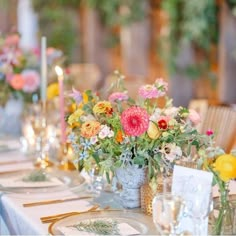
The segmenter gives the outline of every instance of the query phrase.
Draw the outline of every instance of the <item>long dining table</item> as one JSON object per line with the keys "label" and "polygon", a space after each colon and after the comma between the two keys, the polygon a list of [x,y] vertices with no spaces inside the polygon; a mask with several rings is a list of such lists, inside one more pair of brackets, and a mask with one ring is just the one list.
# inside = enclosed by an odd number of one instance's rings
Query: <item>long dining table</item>
{"label": "long dining table", "polygon": [[[41,218],[52,215],[61,214],[68,212],[85,212],[95,205],[99,205],[98,209],[110,208],[124,213],[134,211],[141,215],[141,210],[139,209],[130,210],[124,209],[119,203],[114,193],[108,189],[104,191],[92,191],[90,185],[90,176],[84,172],[79,174],[76,170],[69,174],[65,173],[66,176],[80,176],[81,186],[73,186],[62,188],[56,191],[50,191],[50,187],[46,192],[44,187],[42,193],[39,188],[31,192],[26,190],[28,188],[3,188],[1,185],[1,179],[2,177],[12,173],[16,170],[20,170],[23,171],[24,167],[30,168],[32,164],[33,159],[28,157],[18,149],[14,150],[0,150],[0,235],[48,235],[48,228],[51,223],[42,223]],[[30,206],[26,207],[25,204],[49,201],[51,200],[61,200],[56,203],[41,205]],[[151,224],[152,220],[151,216],[144,216]],[[71,198],[75,198],[74,199],[66,201]]]}
{"label": "long dining table", "polygon": [[[74,186],[63,189],[63,188],[58,191],[49,191],[45,189],[41,192],[39,187],[36,192],[28,192],[26,187],[23,191],[13,191],[19,188],[3,188],[0,183],[0,235],[48,235],[49,223],[42,223],[41,218],[46,216],[76,211],[83,212],[88,210],[95,205],[98,205],[100,209],[107,207],[119,210],[125,214],[125,212],[135,212],[139,214],[142,214],[140,209],[133,209],[131,210],[123,209],[113,192],[106,189],[100,192],[89,191],[88,188],[90,180],[88,175],[84,173],[79,174],[76,170],[72,173],[79,176],[83,179],[80,186]],[[0,150],[0,182],[2,177],[6,175],[5,171],[11,173],[12,170],[23,170],[25,165],[28,168],[30,168],[34,159],[28,157],[18,149],[11,150]],[[63,200],[55,203],[25,207],[24,204],[45,201],[56,200]],[[152,230],[155,232],[155,228],[152,222],[152,217],[145,215],[145,220],[150,223],[151,227],[154,227]],[[234,180],[231,184],[231,194],[236,194],[236,183]],[[213,189],[213,194],[216,196],[218,192],[217,189]],[[71,198],[76,198],[76,199],[65,201],[65,200]],[[81,197],[80,199],[76,197]]]}

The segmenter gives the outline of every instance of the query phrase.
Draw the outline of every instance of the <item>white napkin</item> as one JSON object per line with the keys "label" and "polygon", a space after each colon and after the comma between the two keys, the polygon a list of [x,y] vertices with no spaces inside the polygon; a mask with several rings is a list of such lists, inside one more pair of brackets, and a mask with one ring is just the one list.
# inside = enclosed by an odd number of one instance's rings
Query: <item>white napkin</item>
{"label": "white napkin", "polygon": [[9,151],[11,150],[20,149],[21,146],[19,140],[17,139],[18,140],[14,139],[8,139],[4,140],[0,139],[0,151]]}
{"label": "white napkin", "polygon": [[25,170],[30,170],[34,169],[34,166],[32,162],[21,162],[23,163],[11,164],[6,164],[0,165],[0,174],[3,173],[7,172],[11,172]]}
{"label": "white napkin", "polygon": [[43,187],[49,187],[63,185],[63,181],[62,183],[58,178],[53,177],[46,181],[42,181],[30,182],[23,181],[23,178],[26,176],[21,174],[20,175],[10,176],[12,177],[4,178],[0,179],[0,185],[2,185],[4,187],[36,187],[34,188]]}
{"label": "white napkin", "polygon": [[[87,235],[92,236],[96,235],[96,234],[83,231],[79,231],[75,228],[71,227],[61,226],[62,227],[58,227],[57,229],[66,236],[73,235]],[[140,232],[133,228],[133,227],[126,223],[118,223],[118,228],[120,235],[133,235],[140,234]]]}

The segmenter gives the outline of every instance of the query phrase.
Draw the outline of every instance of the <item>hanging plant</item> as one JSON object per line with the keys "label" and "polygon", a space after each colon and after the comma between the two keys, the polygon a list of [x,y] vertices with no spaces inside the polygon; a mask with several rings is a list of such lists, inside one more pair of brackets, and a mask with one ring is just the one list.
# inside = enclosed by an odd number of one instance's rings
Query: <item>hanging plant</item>
{"label": "hanging plant", "polygon": [[[173,75],[176,71],[188,74],[191,78],[198,78],[202,76],[206,76],[212,78],[212,61],[209,60],[212,58],[212,50],[217,42],[218,38],[217,6],[214,0],[174,0],[164,0],[161,5],[162,9],[167,13],[169,22],[167,35],[161,36],[159,44],[159,52],[161,53],[162,57],[166,63],[169,73]],[[183,69],[178,67],[176,60],[181,45],[185,45],[186,44],[190,44],[194,50],[196,58],[196,62],[192,65]]]}

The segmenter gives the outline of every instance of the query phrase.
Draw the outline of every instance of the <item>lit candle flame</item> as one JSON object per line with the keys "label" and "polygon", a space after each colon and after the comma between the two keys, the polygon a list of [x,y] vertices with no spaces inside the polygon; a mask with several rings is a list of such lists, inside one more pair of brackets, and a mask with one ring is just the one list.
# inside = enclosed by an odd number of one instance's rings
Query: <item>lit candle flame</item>
{"label": "lit candle flame", "polygon": [[60,77],[61,78],[63,74],[63,71],[61,67],[57,66],[55,66],[55,70],[59,78]]}

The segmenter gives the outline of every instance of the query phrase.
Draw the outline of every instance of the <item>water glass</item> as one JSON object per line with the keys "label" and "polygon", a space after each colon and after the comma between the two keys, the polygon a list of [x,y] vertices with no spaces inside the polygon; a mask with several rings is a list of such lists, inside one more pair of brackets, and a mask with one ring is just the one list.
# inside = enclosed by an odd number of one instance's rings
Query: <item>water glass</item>
{"label": "water glass", "polygon": [[159,194],[155,196],[152,203],[153,213],[153,221],[157,229],[161,235],[176,235],[177,227],[178,229],[179,220],[183,213],[185,204],[182,198],[176,195],[173,195],[169,193],[165,193],[167,194]]}

